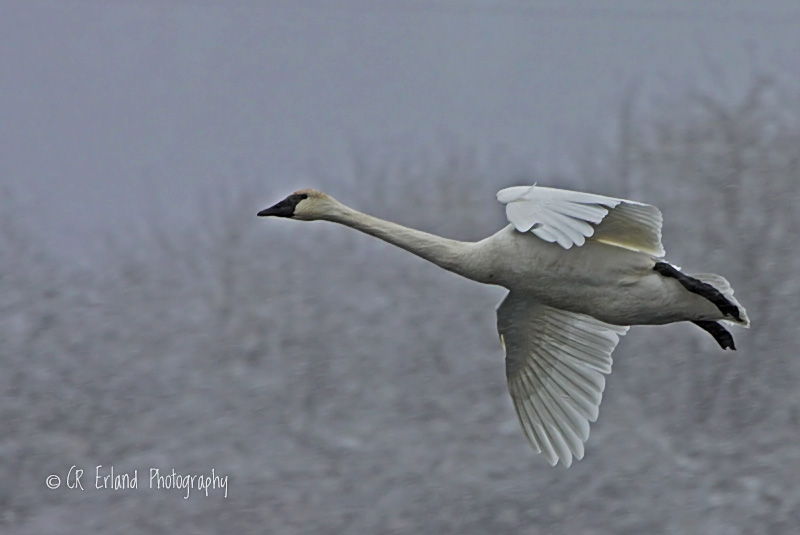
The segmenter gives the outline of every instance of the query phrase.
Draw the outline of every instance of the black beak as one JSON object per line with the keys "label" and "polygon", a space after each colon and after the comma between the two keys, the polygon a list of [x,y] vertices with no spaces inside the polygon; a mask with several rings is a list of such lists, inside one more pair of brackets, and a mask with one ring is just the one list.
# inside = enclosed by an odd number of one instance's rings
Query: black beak
{"label": "black beak", "polygon": [[293,194],[271,207],[258,212],[257,216],[261,217],[268,216],[273,216],[290,218],[294,216],[295,208],[299,202],[307,198],[306,194],[303,193],[299,194]]}
{"label": "black beak", "polygon": [[282,200],[281,202],[269,208],[264,209],[258,212],[257,216],[262,217],[267,216],[288,217],[292,217],[294,210],[294,205],[289,204]]}

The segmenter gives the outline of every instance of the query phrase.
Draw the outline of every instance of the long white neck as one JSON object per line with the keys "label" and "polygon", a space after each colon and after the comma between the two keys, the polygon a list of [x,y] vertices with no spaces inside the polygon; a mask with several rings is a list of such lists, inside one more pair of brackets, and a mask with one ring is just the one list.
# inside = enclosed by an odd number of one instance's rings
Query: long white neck
{"label": "long white neck", "polygon": [[399,247],[435,264],[440,267],[473,280],[483,282],[486,269],[475,250],[475,243],[452,240],[407,227],[362,213],[340,204],[336,211],[326,215],[324,219],[350,227]]}

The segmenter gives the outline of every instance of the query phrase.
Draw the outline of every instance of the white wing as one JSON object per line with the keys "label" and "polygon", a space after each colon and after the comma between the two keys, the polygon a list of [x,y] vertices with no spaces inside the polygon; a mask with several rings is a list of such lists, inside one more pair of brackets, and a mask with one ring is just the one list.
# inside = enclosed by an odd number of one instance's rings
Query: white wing
{"label": "white wing", "polygon": [[545,241],[556,242],[564,248],[569,250],[573,245],[582,246],[588,238],[594,237],[597,241],[661,257],[666,255],[661,240],[662,213],[656,207],[638,202],[567,190],[534,186],[509,187],[498,192],[497,200],[506,205],[506,212],[509,222],[520,232],[530,231]]}
{"label": "white wing", "polygon": [[498,329],[506,352],[506,371],[508,386],[519,420],[530,443],[537,452],[543,453],[552,466],[560,460],[568,467],[574,458],[581,459],[584,453],[584,443],[589,437],[589,423],[596,420],[605,384],[604,374],[610,373],[612,362],[611,354],[618,343],[619,337],[627,332],[628,327],[611,325],[585,315],[568,312],[547,306],[523,297],[519,297],[512,292],[507,295],[497,310]]}

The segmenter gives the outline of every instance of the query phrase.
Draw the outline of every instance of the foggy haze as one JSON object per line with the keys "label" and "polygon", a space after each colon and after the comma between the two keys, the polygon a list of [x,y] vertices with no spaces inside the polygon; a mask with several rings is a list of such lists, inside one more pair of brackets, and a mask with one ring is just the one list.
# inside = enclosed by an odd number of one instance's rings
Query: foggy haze
{"label": "foggy haze", "polygon": [[[270,1],[186,2],[56,0],[0,3],[0,393],[0,533],[711,533],[794,533],[800,523],[800,391],[799,386],[800,257],[794,244],[800,216],[800,9],[791,1],[705,3],[579,2]],[[667,258],[683,267],[725,274],[753,321],[751,331],[734,331],[739,352],[728,354],[693,326],[634,327],[620,344],[585,458],[567,470],[553,469],[527,446],[508,397],[494,312],[504,292],[459,279],[381,242],[332,225],[258,220],[254,213],[302,187],[318,187],[357,209],[450,238],[478,240],[506,222],[493,194],[502,187],[536,182],[654,203],[664,211]],[[227,494],[145,489],[149,467],[168,473],[227,475]],[[96,465],[139,471],[139,489],[108,491],[94,487]],[[85,468],[84,490],[46,487],[50,473],[64,477],[72,465]]]}

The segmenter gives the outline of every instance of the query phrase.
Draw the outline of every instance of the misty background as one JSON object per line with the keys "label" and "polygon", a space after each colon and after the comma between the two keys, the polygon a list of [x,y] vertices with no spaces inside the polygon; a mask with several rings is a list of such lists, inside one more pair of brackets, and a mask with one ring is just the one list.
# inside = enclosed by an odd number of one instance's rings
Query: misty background
{"label": "misty background", "polygon": [[[800,257],[796,246],[800,212],[800,9],[791,1],[694,3],[469,1],[185,2],[55,0],[0,3],[0,533],[394,533],[793,534],[800,523],[800,339]],[[709,335],[690,325],[634,328],[622,339],[584,459],[565,471],[533,453],[521,434],[506,388],[494,310],[505,291],[470,283],[386,244],[333,224],[256,219],[255,213],[301,187],[315,187],[362,211],[448,237],[476,241],[498,230],[506,219],[494,195],[499,188],[536,182],[654,203],[664,211],[667,258],[690,272],[719,272],[730,280],[754,327],[733,332],[739,351],[723,353]],[[149,467],[186,474],[227,474],[229,495],[146,489]],[[93,472],[98,464],[141,473],[138,490],[95,490]],[[86,469],[83,491],[46,487],[48,474],[65,475],[72,464]]]}

